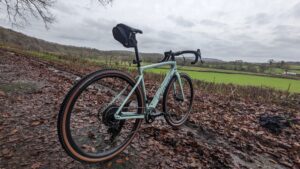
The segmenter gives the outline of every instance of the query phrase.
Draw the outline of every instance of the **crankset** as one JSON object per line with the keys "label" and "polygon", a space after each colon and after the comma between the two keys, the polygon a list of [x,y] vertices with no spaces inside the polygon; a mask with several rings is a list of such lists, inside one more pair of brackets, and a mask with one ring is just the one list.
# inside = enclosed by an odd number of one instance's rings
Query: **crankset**
{"label": "crankset", "polygon": [[164,114],[160,112],[158,114],[155,109],[150,109],[145,115],[145,119],[146,123],[150,124],[154,122],[156,117],[162,116]]}

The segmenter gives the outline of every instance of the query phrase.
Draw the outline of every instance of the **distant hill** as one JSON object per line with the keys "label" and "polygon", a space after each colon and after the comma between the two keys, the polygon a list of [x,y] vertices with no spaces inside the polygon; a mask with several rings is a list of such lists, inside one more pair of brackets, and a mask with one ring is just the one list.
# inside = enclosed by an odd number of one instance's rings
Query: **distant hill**
{"label": "distant hill", "polygon": [[[0,44],[5,44],[3,45],[19,48],[25,50],[54,53],[54,54],[63,55],[77,56],[84,57],[111,57],[111,56],[115,57],[119,57],[126,60],[132,60],[135,56],[134,52],[122,50],[118,50],[106,51],[100,50],[93,48],[83,47],[79,47],[59,44],[28,36],[24,34],[10,29],[4,28],[0,26]],[[147,62],[157,62],[163,58],[163,54],[155,53],[141,53],[143,60]],[[222,62],[222,60],[205,58],[204,60],[207,62]]]}
{"label": "distant hill", "polygon": [[203,58],[204,62],[225,62],[222,60],[211,58]]}

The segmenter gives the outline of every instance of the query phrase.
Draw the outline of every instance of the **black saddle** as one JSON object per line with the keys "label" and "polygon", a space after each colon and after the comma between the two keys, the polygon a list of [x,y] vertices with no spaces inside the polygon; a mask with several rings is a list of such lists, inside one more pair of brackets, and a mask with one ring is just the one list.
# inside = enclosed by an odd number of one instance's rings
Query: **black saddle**
{"label": "black saddle", "polygon": [[137,33],[144,33],[141,30],[130,27],[124,24],[119,24],[115,26],[112,31],[114,38],[118,41],[125,47],[129,48],[130,47],[136,47],[137,45],[137,41],[135,35]]}

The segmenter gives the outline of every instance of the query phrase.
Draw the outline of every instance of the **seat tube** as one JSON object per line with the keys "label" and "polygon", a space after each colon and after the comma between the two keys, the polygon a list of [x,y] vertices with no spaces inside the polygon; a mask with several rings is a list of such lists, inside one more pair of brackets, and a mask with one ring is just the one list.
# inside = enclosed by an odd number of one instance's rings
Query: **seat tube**
{"label": "seat tube", "polygon": [[141,67],[140,63],[139,54],[137,44],[134,48],[135,51],[136,61],[138,69],[140,69],[140,65]]}
{"label": "seat tube", "polygon": [[134,48],[135,51],[136,61],[137,66],[139,75],[142,79],[141,80],[142,90],[144,97],[143,95],[145,103],[147,102],[146,92],[144,80],[143,69],[141,67],[139,55],[137,44]]}

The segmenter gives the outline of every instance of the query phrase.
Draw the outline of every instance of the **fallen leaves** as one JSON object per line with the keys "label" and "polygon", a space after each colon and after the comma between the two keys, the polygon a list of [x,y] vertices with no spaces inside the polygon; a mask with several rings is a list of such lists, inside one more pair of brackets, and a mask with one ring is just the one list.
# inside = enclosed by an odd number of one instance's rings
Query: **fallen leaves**
{"label": "fallen leaves", "polygon": [[19,131],[17,129],[13,129],[10,133],[10,135],[13,135],[17,133]]}
{"label": "fallen leaves", "polygon": [[124,160],[122,159],[117,159],[116,162],[117,164],[121,164],[124,163]]}
{"label": "fallen leaves", "polygon": [[31,169],[39,169],[42,165],[42,163],[41,162],[37,162],[31,165]]}
{"label": "fallen leaves", "polygon": [[37,126],[41,124],[41,121],[35,120],[31,122],[31,126]]}
{"label": "fallen leaves", "polygon": [[36,119],[31,121],[31,126],[36,126],[47,123],[48,120],[47,119],[39,118],[41,119]]}
{"label": "fallen leaves", "polygon": [[[99,168],[113,168],[117,165],[127,168],[243,168],[272,168],[272,165],[277,166],[296,167],[300,165],[300,125],[296,124],[284,129],[280,135],[273,135],[258,125],[258,117],[263,114],[280,115],[293,118],[299,117],[299,109],[294,109],[280,105],[273,105],[240,98],[228,97],[210,93],[201,93],[195,89],[195,99],[193,109],[189,119],[188,125],[193,124],[193,126],[184,127],[174,130],[167,125],[164,120],[160,119],[151,125],[142,124],[142,127],[149,127],[140,131],[138,136],[129,147],[124,151],[125,157],[121,154],[111,161],[100,166]],[[21,57],[17,58],[11,57],[3,62],[12,65],[11,71],[19,75],[3,77],[12,80],[25,79],[46,82],[41,92],[22,94],[11,96],[0,90],[0,161],[0,168],[7,166],[17,168],[21,162],[25,168],[96,168],[89,165],[79,163],[73,160],[66,154],[58,143],[56,129],[56,116],[61,102],[77,76],[71,73],[60,71],[48,71],[48,66],[44,64],[41,65],[32,60]],[[155,95],[155,86],[160,83],[149,80],[146,84],[150,95]],[[63,70],[70,70],[79,72],[83,75],[95,70],[91,69],[74,70],[76,69],[64,66]],[[97,141],[96,133],[86,132],[86,136],[93,141]],[[83,145],[84,150],[88,152],[96,152],[96,147]],[[81,118],[77,123],[91,123],[95,122]],[[240,166],[241,162],[251,166]],[[264,163],[264,160],[271,163]],[[238,162],[233,157],[238,158]],[[25,74],[22,72],[31,72]]]}
{"label": "fallen leaves", "polygon": [[0,90],[0,97],[5,97],[6,95],[6,93],[4,91]]}
{"label": "fallen leaves", "polygon": [[110,161],[109,163],[108,161],[107,168],[111,168],[112,166],[112,162]]}
{"label": "fallen leaves", "polygon": [[4,148],[1,152],[3,157],[7,158],[11,158],[13,155],[13,150],[6,148]]}
{"label": "fallen leaves", "polygon": [[92,146],[84,144],[80,146],[82,147],[81,148],[88,152],[96,153],[94,152],[96,152],[96,148]]}

